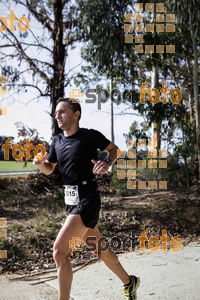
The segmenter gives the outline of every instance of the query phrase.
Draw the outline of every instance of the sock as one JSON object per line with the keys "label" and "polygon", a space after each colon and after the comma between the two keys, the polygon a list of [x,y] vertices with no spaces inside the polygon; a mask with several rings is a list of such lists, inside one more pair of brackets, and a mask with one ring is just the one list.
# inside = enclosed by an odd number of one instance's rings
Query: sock
{"label": "sock", "polygon": [[129,286],[131,283],[131,278],[129,282],[129,283],[123,286]]}

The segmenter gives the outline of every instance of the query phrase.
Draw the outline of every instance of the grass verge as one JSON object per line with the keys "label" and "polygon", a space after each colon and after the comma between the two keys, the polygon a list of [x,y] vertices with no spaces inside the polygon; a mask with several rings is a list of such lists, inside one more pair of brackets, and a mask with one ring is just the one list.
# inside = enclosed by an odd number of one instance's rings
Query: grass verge
{"label": "grass verge", "polygon": [[29,171],[38,170],[38,167],[32,164],[32,162],[28,162],[27,165],[28,166],[24,168],[24,162],[8,161],[0,161],[0,172],[12,172]]}

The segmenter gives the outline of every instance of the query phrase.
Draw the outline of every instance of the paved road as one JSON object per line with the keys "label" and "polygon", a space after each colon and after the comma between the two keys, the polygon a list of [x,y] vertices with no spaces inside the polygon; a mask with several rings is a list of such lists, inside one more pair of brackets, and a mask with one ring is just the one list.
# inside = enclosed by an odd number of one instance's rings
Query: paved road
{"label": "paved road", "polygon": [[[119,259],[128,272],[140,276],[141,282],[138,291],[137,300],[181,300],[185,299],[190,300],[200,300],[200,294],[199,286],[200,278],[200,242],[191,243],[177,252],[170,250],[165,253],[160,250],[154,253],[146,249],[144,253],[138,251],[126,253],[119,255]],[[80,270],[74,273],[74,277],[71,294],[74,300],[124,300],[125,298],[120,288],[121,282],[109,269],[107,269],[103,262],[99,261]],[[14,275],[0,275],[0,300],[57,300],[58,281],[56,279],[35,285],[32,285],[35,281],[10,281],[9,279],[13,277],[19,277]],[[51,273],[52,276],[57,274]]]}
{"label": "paved road", "polygon": [[20,276],[14,275],[1,275],[0,278],[0,300],[57,300],[57,294],[58,294],[57,290],[56,290],[45,283],[44,283],[37,285],[31,285],[35,282],[33,281],[26,281],[18,280],[14,281],[11,279],[16,279]]}
{"label": "paved road", "polygon": [[[130,274],[135,274],[139,276],[141,281],[140,287],[138,289],[137,300],[162,300],[181,300],[185,299],[190,300],[200,300],[200,294],[199,284],[200,280],[200,243],[191,243],[177,252],[170,250],[165,253],[160,250],[153,252],[147,249],[144,253],[138,252],[131,252],[119,255],[120,261],[128,272]],[[76,300],[124,300],[125,298],[122,291],[120,289],[121,281],[103,264],[105,263],[99,261],[99,262],[88,266],[74,273],[74,278],[72,286],[71,296]],[[48,281],[48,284],[58,289],[58,284],[57,280]]]}
{"label": "paved road", "polygon": [[15,175],[23,175],[28,174],[26,175],[30,174],[33,174],[40,173],[40,171],[22,171],[20,172],[0,172],[0,176]]}
{"label": "paved road", "polygon": [[[51,274],[39,275],[36,276],[37,279],[34,280],[33,277],[28,277],[22,280],[20,275],[0,275],[0,300],[57,300],[58,298],[58,290],[48,285],[44,282],[40,282],[44,280],[44,279],[48,280],[49,276],[52,276],[52,272]],[[73,300],[71,297],[69,300]],[[38,279],[40,278],[41,280]]]}

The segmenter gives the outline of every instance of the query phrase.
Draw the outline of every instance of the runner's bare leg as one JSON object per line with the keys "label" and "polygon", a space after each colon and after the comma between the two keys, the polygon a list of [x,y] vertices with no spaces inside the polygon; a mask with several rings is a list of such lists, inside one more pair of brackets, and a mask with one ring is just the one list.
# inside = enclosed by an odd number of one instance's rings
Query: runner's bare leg
{"label": "runner's bare leg", "polygon": [[70,293],[73,275],[72,268],[69,256],[70,256],[71,250],[69,247],[69,241],[72,240],[72,237],[78,237],[82,238],[88,229],[83,223],[81,219],[80,215],[75,215],[69,214],[55,241],[53,249],[54,249],[53,254],[54,259],[56,263],[58,276],[59,288],[59,296],[58,300],[69,300]]}
{"label": "runner's bare leg", "polygon": [[[100,258],[101,258],[109,269],[116,274],[123,284],[125,284],[129,283],[130,279],[127,273],[122,266],[118,259],[117,255],[108,247],[108,248],[106,251],[102,251],[101,254]],[[96,242],[97,241],[100,239],[102,235],[101,234],[97,225],[96,225],[94,229],[88,229],[87,233],[84,235],[83,240],[86,244],[87,245],[86,239],[88,235],[89,236],[96,237]],[[96,250],[97,251],[93,252],[96,256],[98,256],[97,249],[98,251],[98,247],[96,244]],[[104,243],[103,240],[101,244],[104,249],[105,246],[105,241]],[[94,243],[95,241],[91,241]],[[90,249],[91,247],[90,245],[90,247],[88,246]]]}

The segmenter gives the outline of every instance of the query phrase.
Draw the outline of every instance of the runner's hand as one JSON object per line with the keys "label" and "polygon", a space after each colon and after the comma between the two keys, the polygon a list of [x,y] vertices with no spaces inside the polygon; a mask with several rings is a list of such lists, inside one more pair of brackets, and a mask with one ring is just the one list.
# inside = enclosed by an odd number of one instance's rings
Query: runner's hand
{"label": "runner's hand", "polygon": [[97,161],[93,159],[93,160],[90,161],[94,164],[93,171],[94,174],[105,174],[108,170],[110,166],[107,162],[103,161]]}
{"label": "runner's hand", "polygon": [[47,151],[42,159],[37,159],[39,158],[34,157],[33,164],[38,166],[44,164],[45,160],[46,161],[48,155]]}

